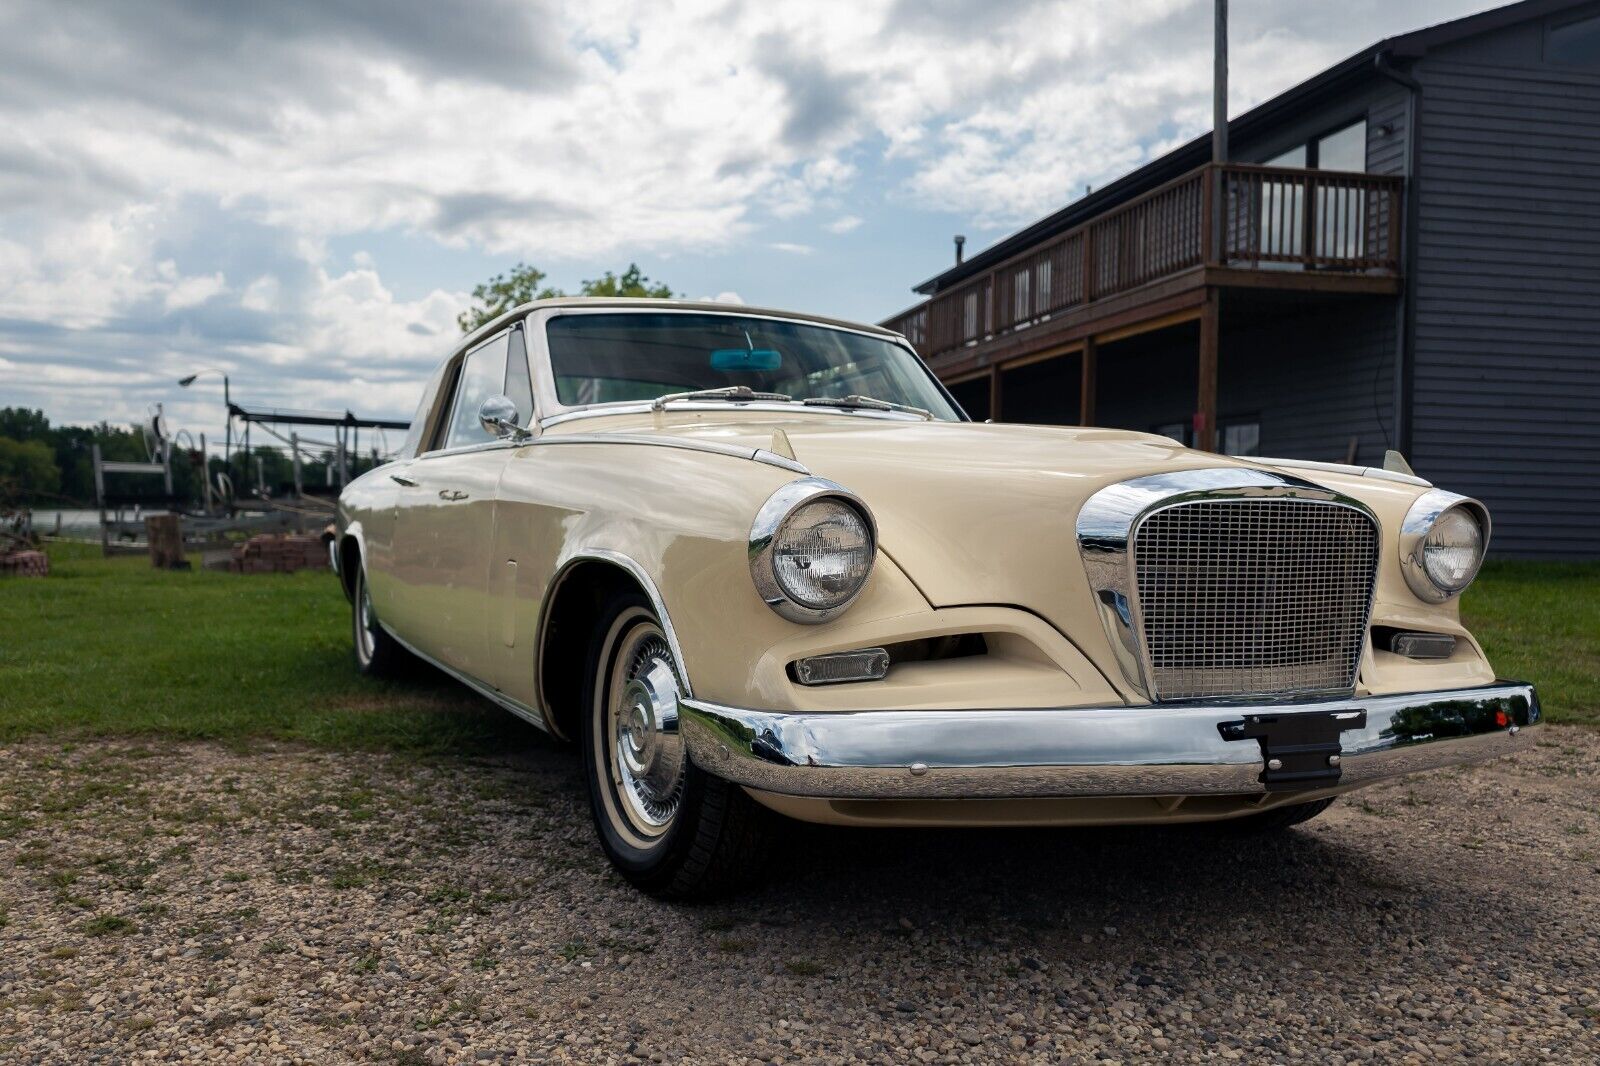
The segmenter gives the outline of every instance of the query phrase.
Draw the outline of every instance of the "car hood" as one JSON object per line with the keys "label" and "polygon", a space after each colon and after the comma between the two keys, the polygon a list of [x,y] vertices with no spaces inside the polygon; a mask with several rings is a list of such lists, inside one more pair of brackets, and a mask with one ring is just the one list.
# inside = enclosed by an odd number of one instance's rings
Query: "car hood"
{"label": "car hood", "polygon": [[815,475],[838,482],[866,501],[878,523],[880,545],[935,607],[999,603],[1018,606],[1049,620],[1088,654],[1104,641],[1093,613],[1085,609],[1090,593],[1076,542],[1075,521],[1084,500],[1105,485],[1154,472],[1251,465],[1231,458],[1186,449],[1167,437],[1112,429],[908,421],[846,417],[803,417],[769,421],[697,420],[691,424],[634,426],[618,431],[789,453]]}

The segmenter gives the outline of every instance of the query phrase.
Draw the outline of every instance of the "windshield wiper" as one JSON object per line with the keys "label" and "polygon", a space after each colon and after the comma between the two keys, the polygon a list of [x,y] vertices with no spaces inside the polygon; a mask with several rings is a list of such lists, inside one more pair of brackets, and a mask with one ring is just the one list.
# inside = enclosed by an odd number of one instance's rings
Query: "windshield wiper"
{"label": "windshield wiper", "polygon": [[900,412],[914,414],[931,421],[934,417],[930,411],[910,405],[887,401],[860,394],[853,394],[842,397],[808,397],[800,401],[806,406],[828,406],[844,408]]}
{"label": "windshield wiper", "polygon": [[767,401],[784,402],[793,402],[793,397],[787,394],[760,392],[755,391],[744,385],[732,386],[662,395],[653,401],[651,407],[652,411],[662,411],[667,403],[677,401],[704,400],[724,400],[734,402]]}

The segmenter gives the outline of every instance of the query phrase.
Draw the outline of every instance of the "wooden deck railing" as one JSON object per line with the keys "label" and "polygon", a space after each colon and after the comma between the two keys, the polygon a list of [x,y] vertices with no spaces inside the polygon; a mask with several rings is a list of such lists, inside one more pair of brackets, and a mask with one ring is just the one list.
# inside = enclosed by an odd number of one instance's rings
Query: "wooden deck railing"
{"label": "wooden deck railing", "polygon": [[[924,356],[934,356],[1039,324],[1053,317],[1203,265],[1250,269],[1385,274],[1398,273],[1401,177],[1236,164],[1206,165],[1066,231],[883,323],[908,337]],[[1222,240],[1213,240],[1213,196],[1222,196]]]}

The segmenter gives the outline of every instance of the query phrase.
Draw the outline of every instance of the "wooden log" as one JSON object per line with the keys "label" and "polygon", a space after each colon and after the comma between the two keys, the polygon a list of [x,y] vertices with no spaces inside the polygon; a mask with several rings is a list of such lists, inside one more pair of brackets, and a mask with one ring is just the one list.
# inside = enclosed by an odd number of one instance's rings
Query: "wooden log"
{"label": "wooden log", "polygon": [[176,514],[166,514],[145,517],[145,528],[152,567],[160,569],[180,568],[184,563],[181,523],[181,516]]}

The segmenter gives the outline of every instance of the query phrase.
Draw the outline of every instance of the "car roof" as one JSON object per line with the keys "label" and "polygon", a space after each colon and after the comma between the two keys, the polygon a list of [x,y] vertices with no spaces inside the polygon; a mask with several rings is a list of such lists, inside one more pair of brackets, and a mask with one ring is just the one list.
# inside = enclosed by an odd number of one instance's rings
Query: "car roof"
{"label": "car roof", "polygon": [[451,351],[458,352],[470,347],[512,322],[536,311],[569,307],[589,309],[604,308],[626,311],[650,312],[662,309],[748,315],[787,319],[846,329],[891,338],[899,338],[899,334],[876,325],[792,311],[723,302],[644,298],[606,297],[559,297],[532,301],[510,309],[472,332]]}

